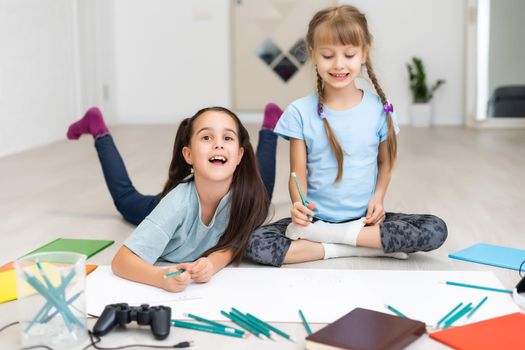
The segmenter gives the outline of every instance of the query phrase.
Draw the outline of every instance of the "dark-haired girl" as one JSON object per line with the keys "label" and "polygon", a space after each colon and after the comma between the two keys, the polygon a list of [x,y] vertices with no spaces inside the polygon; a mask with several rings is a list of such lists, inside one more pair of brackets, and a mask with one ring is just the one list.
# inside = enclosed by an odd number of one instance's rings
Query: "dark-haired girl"
{"label": "dark-haired girl", "polygon": [[[100,111],[96,108],[90,109],[82,119],[71,125],[68,131],[68,138],[75,139],[86,133],[93,135],[107,184],[117,208],[128,221],[139,225],[116,254],[112,262],[112,268],[115,274],[127,279],[155,286],[170,291],[182,291],[190,281],[206,282],[218,271],[233,261],[239,261],[246,246],[251,233],[267,220],[270,188],[266,189],[258,170],[256,159],[247,131],[234,113],[222,107],[212,107],[200,110],[193,117],[185,119],[180,125],[176,136],[168,179],[162,193],[156,196],[141,195],[132,185],[120,156],[106,127]],[[270,163],[275,155],[276,136],[271,131],[281,112],[276,105],[269,105],[267,109],[262,135],[270,145]],[[159,259],[180,263],[167,269],[160,268],[153,265]],[[164,274],[184,268],[185,272],[170,278],[164,278]],[[273,178],[268,183],[273,185]]]}

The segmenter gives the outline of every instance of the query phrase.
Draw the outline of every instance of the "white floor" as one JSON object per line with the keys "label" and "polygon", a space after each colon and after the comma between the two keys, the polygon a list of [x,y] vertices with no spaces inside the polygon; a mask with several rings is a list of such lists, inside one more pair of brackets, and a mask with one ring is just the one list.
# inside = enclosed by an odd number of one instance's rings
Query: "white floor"
{"label": "white floor", "polygon": [[[299,264],[292,267],[412,270],[493,270],[506,288],[512,288],[519,279],[518,272],[447,259],[448,254],[478,242],[485,242],[525,249],[525,129],[507,130],[474,130],[462,128],[419,128],[403,127],[399,139],[399,160],[385,203],[387,211],[414,213],[431,213],[442,217],[448,224],[449,238],[440,249],[434,252],[413,254],[408,261],[367,258],[348,258]],[[108,264],[113,255],[133,228],[122,219],[114,208],[104,183],[92,139],[85,137],[76,142],[65,140],[0,159],[0,241],[0,266],[57,237],[115,239],[115,244],[92,258],[90,262],[97,264]],[[112,128],[112,133],[125,161],[134,184],[142,193],[157,193],[162,188],[170,161],[176,126],[117,126]],[[274,194],[275,219],[287,216],[289,204],[287,182],[289,168],[287,143],[280,139],[278,148],[277,179]],[[13,308],[14,303],[0,304],[0,326],[9,322],[11,318],[4,312]],[[250,125],[253,145],[257,142],[257,126]]]}

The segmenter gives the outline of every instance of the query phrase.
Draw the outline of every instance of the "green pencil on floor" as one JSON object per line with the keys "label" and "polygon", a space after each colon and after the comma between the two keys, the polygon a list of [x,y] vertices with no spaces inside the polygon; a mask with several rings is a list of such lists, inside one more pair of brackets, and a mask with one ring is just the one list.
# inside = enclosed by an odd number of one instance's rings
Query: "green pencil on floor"
{"label": "green pencil on floor", "polygon": [[223,335],[240,338],[245,338],[247,335],[239,333],[232,331],[228,331],[223,328],[218,327],[199,324],[194,323],[175,320],[172,320],[172,325],[176,327],[196,330]]}
{"label": "green pencil on floor", "polygon": [[279,329],[264,321],[249,313],[245,315],[247,316],[247,317],[252,319],[256,322],[258,322],[264,326],[265,327],[280,335],[285,338],[290,340],[295,343],[295,339],[286,333]]}
{"label": "green pencil on floor", "polygon": [[304,326],[308,334],[311,335],[312,333],[312,331],[302,311],[303,310],[299,310],[299,314],[302,320]]}
{"label": "green pencil on floor", "polygon": [[385,305],[387,308],[388,309],[398,316],[405,318],[409,318],[401,312],[395,308],[389,305]]}
{"label": "green pencil on floor", "polygon": [[223,328],[225,331],[238,333],[244,335],[245,331],[240,330],[233,327],[230,327],[214,321],[206,319],[202,317],[189,313],[184,315],[186,316],[196,320],[219,328]]}
{"label": "green pencil on floor", "polygon": [[474,285],[456,282],[448,281],[446,281],[446,284],[449,285],[462,287],[478,289],[489,291],[512,294],[512,290],[501,289],[489,287]]}

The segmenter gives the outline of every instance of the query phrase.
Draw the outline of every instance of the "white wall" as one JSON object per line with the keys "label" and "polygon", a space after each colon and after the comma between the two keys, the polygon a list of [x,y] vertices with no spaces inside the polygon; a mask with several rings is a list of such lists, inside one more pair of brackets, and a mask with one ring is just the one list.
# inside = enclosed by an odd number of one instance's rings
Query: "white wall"
{"label": "white wall", "polygon": [[116,92],[113,97],[114,109],[116,121],[123,123],[174,123],[193,114],[200,108],[210,105],[230,106],[231,102],[230,82],[231,78],[230,49],[230,9],[228,0],[171,1],[167,0],[146,1],[142,0],[114,0],[114,33],[115,71],[112,90]]}
{"label": "white wall", "polygon": [[25,149],[60,139],[65,137],[67,124],[76,113],[75,63],[73,46],[73,3],[69,0],[1,0],[0,5],[0,156],[13,153]]}
{"label": "white wall", "polygon": [[[159,1],[154,2],[142,0],[115,0],[115,49],[116,119],[123,123],[170,123],[190,115],[203,106],[214,104],[231,106],[230,15],[230,1],[201,0],[189,2]],[[347,2],[357,6],[367,14],[372,32],[375,38],[374,60],[378,76],[389,98],[395,106],[400,123],[408,123],[408,111],[411,100],[405,64],[415,55],[424,59],[430,83],[441,77],[448,82],[435,94],[434,104],[436,125],[459,125],[464,123],[464,81],[466,0],[352,0]],[[252,114],[243,114],[245,120],[259,117]]]}
{"label": "white wall", "polygon": [[370,30],[374,37],[374,48],[372,56],[378,78],[389,99],[394,105],[400,123],[409,123],[408,112],[411,101],[411,96],[408,84],[408,73],[405,65],[414,55],[423,59],[427,73],[427,81],[432,84],[438,79],[445,79],[446,83],[436,93],[433,100],[435,123],[439,125],[460,125],[464,123],[465,106],[464,102],[465,92],[465,60],[466,2],[462,0],[397,0],[393,1],[375,0],[338,1],[351,4],[357,7],[367,15]]}
{"label": "white wall", "polygon": [[[0,156],[63,138],[68,124],[79,116],[81,111],[91,104],[102,105],[109,123],[174,123],[207,105],[231,106],[230,0],[198,0],[192,1],[142,0],[1,0],[0,6]],[[434,100],[437,125],[457,125],[463,123],[464,108],[465,0],[355,0],[351,2],[367,13],[375,41],[374,61],[378,75],[389,98],[394,103],[400,123],[406,123],[410,100],[405,63],[414,55],[422,57],[427,66],[429,81],[443,78],[448,81],[437,93]],[[261,117],[256,114],[242,114],[244,120],[257,121]]]}

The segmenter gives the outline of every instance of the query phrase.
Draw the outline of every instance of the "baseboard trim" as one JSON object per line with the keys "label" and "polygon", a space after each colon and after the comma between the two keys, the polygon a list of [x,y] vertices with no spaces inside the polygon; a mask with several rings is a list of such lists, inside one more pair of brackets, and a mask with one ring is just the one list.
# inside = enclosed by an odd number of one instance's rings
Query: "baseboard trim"
{"label": "baseboard trim", "polygon": [[498,128],[525,128],[525,118],[492,118],[490,117],[486,119],[481,121],[476,121],[468,125],[469,127],[481,129]]}

